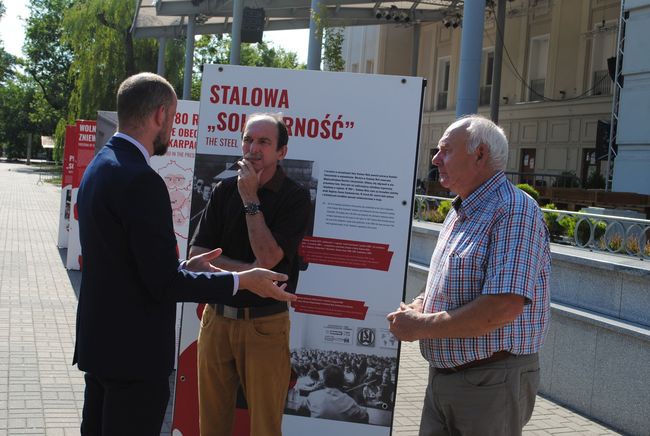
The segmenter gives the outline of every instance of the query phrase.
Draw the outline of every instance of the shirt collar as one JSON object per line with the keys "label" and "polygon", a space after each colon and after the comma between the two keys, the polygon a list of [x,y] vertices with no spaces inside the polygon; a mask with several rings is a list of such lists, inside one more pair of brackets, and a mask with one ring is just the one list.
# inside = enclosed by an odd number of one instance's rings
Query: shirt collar
{"label": "shirt collar", "polygon": [[278,192],[279,191],[286,176],[284,171],[282,167],[278,165],[274,174],[270,180],[261,187],[270,190],[274,192]]}
{"label": "shirt collar", "polygon": [[480,209],[482,205],[484,205],[498,186],[507,181],[507,180],[503,171],[498,171],[497,173],[481,185],[472,193],[468,197],[461,201],[460,197],[457,197],[453,202],[455,209],[468,217]]}
{"label": "shirt collar", "polygon": [[130,142],[138,148],[138,149],[143,155],[148,165],[150,165],[150,157],[148,152],[144,146],[137,140],[126,134],[121,132],[114,133],[114,137],[116,137],[124,139]]}

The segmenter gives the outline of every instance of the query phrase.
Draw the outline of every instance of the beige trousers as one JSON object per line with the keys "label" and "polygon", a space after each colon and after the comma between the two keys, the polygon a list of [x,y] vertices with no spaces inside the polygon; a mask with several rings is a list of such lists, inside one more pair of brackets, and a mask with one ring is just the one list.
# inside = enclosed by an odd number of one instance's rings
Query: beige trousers
{"label": "beige trousers", "polygon": [[532,355],[512,356],[502,360],[452,374],[440,374],[430,367],[429,378],[423,407],[419,436],[520,436],[523,428],[532,415],[539,383],[539,363],[537,353]]}
{"label": "beige trousers", "polygon": [[274,436],[281,435],[281,424],[287,395],[290,376],[289,337],[290,322],[288,312],[247,320],[232,320],[217,314],[209,304],[205,306],[199,334],[197,355],[198,373],[200,429],[202,436],[231,436],[235,412],[237,388],[241,384],[247,401],[250,418],[251,436]]}

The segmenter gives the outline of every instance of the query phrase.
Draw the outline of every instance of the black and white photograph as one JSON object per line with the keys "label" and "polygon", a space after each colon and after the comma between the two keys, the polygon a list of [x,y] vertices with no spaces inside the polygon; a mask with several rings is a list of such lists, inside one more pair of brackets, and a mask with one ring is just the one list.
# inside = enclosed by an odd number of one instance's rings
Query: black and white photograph
{"label": "black and white photograph", "polygon": [[300,348],[291,350],[292,378],[292,385],[289,391],[285,410],[286,414],[383,426],[389,426],[391,413],[394,407],[396,379],[397,358],[366,354],[308,348]]}
{"label": "black and white photograph", "polygon": [[[195,169],[192,188],[191,207],[189,234],[191,238],[215,186],[223,179],[237,176],[238,162],[242,156],[197,154],[195,162]],[[314,162],[305,160],[285,159],[279,163],[289,177],[309,191],[312,205],[312,211],[305,236],[310,236],[313,232],[313,220],[317,186],[317,178],[313,176]]]}

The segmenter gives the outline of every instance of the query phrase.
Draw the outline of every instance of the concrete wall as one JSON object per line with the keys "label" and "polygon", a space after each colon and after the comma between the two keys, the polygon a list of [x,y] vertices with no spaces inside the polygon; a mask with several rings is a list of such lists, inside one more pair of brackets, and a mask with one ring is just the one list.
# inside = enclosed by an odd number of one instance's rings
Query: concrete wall
{"label": "concrete wall", "polygon": [[[549,333],[540,354],[542,369],[540,391],[550,398],[626,433],[637,435],[648,435],[650,431],[650,416],[648,406],[650,402],[650,264],[637,259],[598,253],[552,244],[552,267],[551,280],[552,318]],[[440,224],[414,222],[412,230],[409,272],[407,279],[407,302],[419,293],[426,281],[429,260],[439,234]]]}

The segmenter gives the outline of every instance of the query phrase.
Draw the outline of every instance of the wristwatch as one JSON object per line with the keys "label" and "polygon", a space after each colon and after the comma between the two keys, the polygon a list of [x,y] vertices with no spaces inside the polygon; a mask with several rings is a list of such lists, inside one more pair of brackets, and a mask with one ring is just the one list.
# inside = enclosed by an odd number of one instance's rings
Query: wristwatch
{"label": "wristwatch", "polygon": [[254,203],[250,202],[252,203],[245,203],[244,206],[244,210],[246,215],[256,215],[261,210],[260,207],[261,205],[258,203]]}

